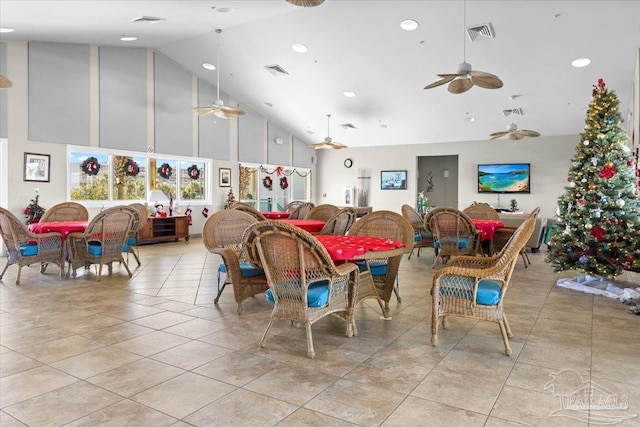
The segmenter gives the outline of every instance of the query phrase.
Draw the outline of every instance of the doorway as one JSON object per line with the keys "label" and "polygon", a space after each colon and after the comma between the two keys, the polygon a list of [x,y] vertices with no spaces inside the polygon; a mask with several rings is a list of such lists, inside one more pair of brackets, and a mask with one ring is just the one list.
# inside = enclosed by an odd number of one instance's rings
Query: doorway
{"label": "doorway", "polygon": [[424,191],[424,195],[428,198],[429,207],[444,206],[450,206],[458,209],[458,155],[450,155],[448,156],[419,156],[417,163],[417,192]]}

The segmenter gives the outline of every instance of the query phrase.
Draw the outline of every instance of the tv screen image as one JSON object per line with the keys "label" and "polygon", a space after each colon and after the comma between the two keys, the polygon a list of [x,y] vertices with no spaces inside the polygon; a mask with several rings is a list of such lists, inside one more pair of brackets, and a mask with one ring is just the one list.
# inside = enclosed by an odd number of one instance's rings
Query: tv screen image
{"label": "tv screen image", "polygon": [[490,164],[478,165],[478,193],[530,193],[530,163],[512,163],[510,164]]}

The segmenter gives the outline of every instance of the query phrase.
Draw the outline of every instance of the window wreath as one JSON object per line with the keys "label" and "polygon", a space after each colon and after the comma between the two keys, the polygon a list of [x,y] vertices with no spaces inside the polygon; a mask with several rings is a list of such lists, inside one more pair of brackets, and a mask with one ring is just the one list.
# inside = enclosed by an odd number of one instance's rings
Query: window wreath
{"label": "window wreath", "polygon": [[280,188],[284,190],[288,188],[289,185],[288,182],[287,178],[284,176],[280,178]]}
{"label": "window wreath", "polygon": [[131,159],[125,163],[124,167],[124,171],[125,175],[133,177],[137,176],[139,174],[140,170],[138,163]]}
{"label": "window wreath", "polygon": [[262,181],[264,187],[268,190],[272,190],[272,180],[270,176],[266,176]]}
{"label": "window wreath", "polygon": [[194,164],[189,167],[188,167],[187,171],[190,178],[194,180],[198,180],[200,177],[200,171],[197,166],[197,165]]}
{"label": "window wreath", "polygon": [[172,176],[173,168],[167,163],[163,163],[158,169],[158,174],[163,178],[168,179]]}
{"label": "window wreath", "polygon": [[101,167],[97,158],[95,157],[89,157],[83,161],[81,167],[83,172],[88,175],[96,175],[99,173],[100,167]]}

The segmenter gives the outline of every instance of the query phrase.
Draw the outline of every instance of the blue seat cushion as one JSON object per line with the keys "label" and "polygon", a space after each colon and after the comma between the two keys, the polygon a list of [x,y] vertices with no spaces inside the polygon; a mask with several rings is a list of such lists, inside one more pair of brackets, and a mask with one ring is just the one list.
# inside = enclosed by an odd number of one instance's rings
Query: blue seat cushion
{"label": "blue seat cushion", "polygon": [[416,243],[421,242],[422,238],[423,237],[419,234],[415,234],[414,237],[414,243]]}
{"label": "blue seat cushion", "polygon": [[[453,296],[470,300],[472,296],[474,280],[471,278],[464,278],[461,282],[460,278],[456,278],[455,282],[450,280],[446,276],[441,278],[440,283],[440,295]],[[478,283],[476,298],[476,304],[490,306],[496,305],[500,302],[501,294],[501,288],[498,282],[486,279],[482,279]]]}
{"label": "blue seat cushion", "polygon": [[[372,276],[385,276],[387,273],[387,262],[383,261],[370,261],[369,263],[370,271]],[[366,270],[366,261],[357,261],[356,264],[359,268],[360,272]]]}
{"label": "blue seat cushion", "polygon": [[136,238],[132,236],[128,238],[125,244],[125,245],[130,246],[136,245]]}
{"label": "blue seat cushion", "polygon": [[38,247],[36,243],[24,243],[20,244],[20,252],[22,256],[33,256],[38,254]]}
{"label": "blue seat cushion", "polygon": [[92,255],[101,255],[102,253],[102,248],[101,243],[97,242],[89,242],[88,247],[88,252]]}
{"label": "blue seat cushion", "polygon": [[[329,289],[328,284],[330,283],[326,280],[310,284],[307,291],[307,306],[317,308],[323,307],[327,305],[329,297]],[[265,292],[266,300],[272,303],[275,302],[273,297],[271,287]]]}
{"label": "blue seat cushion", "polygon": [[[259,268],[253,267],[250,263],[246,262],[240,262],[241,276],[244,277],[251,277],[260,275],[264,274],[264,270]],[[227,273],[226,267],[223,262],[219,264],[218,272]]]}
{"label": "blue seat cushion", "polygon": [[[458,248],[461,249],[466,249],[468,246],[468,237],[464,236],[466,237],[461,237],[458,241]],[[439,241],[434,241],[434,247],[435,249],[439,249],[440,247]]]}

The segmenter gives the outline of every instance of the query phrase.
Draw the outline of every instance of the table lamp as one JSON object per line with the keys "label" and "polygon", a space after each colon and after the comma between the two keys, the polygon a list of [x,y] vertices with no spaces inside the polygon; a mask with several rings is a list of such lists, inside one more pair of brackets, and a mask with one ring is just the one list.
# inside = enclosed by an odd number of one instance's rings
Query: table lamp
{"label": "table lamp", "polygon": [[164,206],[164,203],[168,201],[168,198],[165,193],[160,190],[150,190],[148,194],[147,201],[152,205],[151,213],[154,217],[157,212],[157,206],[159,205]]}

